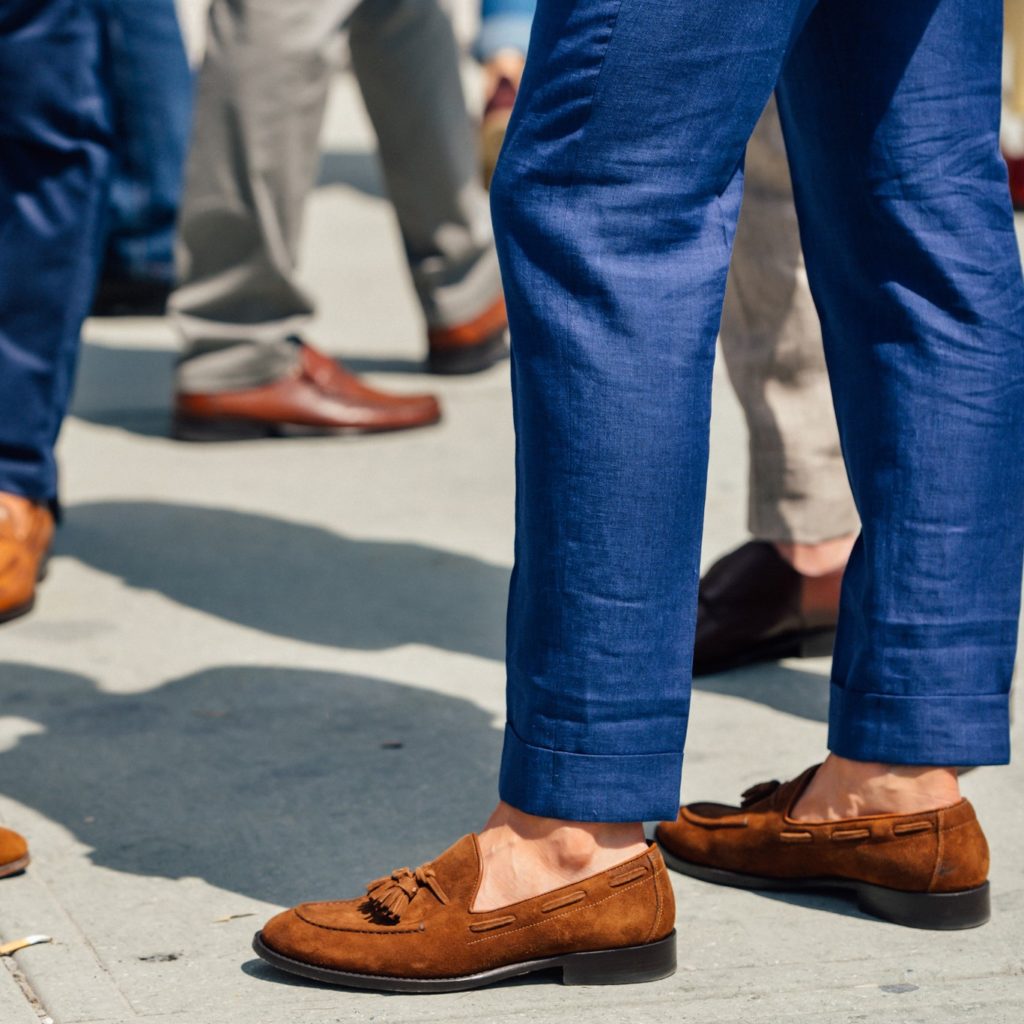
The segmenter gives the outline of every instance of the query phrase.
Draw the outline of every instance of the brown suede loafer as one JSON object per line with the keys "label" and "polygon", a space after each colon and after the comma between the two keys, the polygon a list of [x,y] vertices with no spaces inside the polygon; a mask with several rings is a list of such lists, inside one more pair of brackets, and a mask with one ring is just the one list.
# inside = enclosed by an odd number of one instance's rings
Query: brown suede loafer
{"label": "brown suede loafer", "polygon": [[565,984],[590,985],[654,981],[671,975],[675,969],[674,896],[663,860],[655,845],[645,854],[582,881],[497,910],[482,912],[471,911],[480,880],[482,864],[475,834],[464,837],[435,860],[413,871],[402,869],[370,885],[366,896],[354,900],[304,904],[273,917],[254,938],[254,952],[276,968],[329,984],[384,991],[439,992],[472,989],[515,976],[555,969]]}
{"label": "brown suede loafer", "polygon": [[760,662],[789,657],[831,656],[838,617],[842,570],[819,577],[807,577],[796,571],[768,541],[750,541],[716,562],[701,579],[694,656],[694,676],[701,676]]}
{"label": "brown suede loafer", "polygon": [[54,532],[54,516],[47,506],[10,493],[0,492],[0,623],[8,621],[26,613],[33,607],[37,582],[43,578]]}
{"label": "brown suede loafer", "polygon": [[961,929],[979,926],[989,919],[988,846],[971,804],[965,800],[940,810],[904,815],[891,814],[817,823],[792,820],[790,812],[818,768],[814,766],[789,783],[765,782],[747,791],[739,808],[707,802],[683,806],[676,821],[660,823],[655,835],[670,868],[709,882],[743,888],[780,891],[833,890],[855,896],[862,911],[898,924],[929,929]]}
{"label": "brown suede loafer", "polygon": [[402,430],[432,425],[441,419],[441,409],[433,395],[393,395],[371,388],[333,359],[305,344],[298,344],[299,358],[295,370],[286,377],[263,386],[244,390],[203,394],[180,392],[176,395],[172,433],[177,440],[194,441],[234,440],[341,433],[367,433]]}
{"label": "brown suede loafer", "polygon": [[8,877],[24,871],[30,860],[27,843],[20,834],[0,826],[0,878]]}

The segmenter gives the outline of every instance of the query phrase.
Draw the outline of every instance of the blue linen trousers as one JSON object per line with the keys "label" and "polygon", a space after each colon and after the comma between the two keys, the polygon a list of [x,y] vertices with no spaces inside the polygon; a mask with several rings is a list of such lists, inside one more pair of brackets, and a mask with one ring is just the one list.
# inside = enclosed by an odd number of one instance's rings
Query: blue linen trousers
{"label": "blue linen trousers", "polygon": [[114,167],[110,193],[105,264],[107,273],[118,278],[151,278],[173,283],[175,274],[174,253],[175,232],[191,126],[193,81],[174,0],[108,0],[107,35],[110,54],[110,82],[114,131]]}
{"label": "blue linen trousers", "polygon": [[493,186],[492,205],[511,322],[517,454],[516,556],[508,614],[508,717],[500,783],[502,798],[526,812],[576,820],[639,820],[675,817],[690,691],[715,341],[741,192],[743,149],[773,88],[778,92],[810,282],[821,319],[843,449],[863,529],[846,573],[831,682],[830,749],[846,758],[906,764],[973,765],[1008,761],[1008,694],[1017,638],[1024,536],[1024,289],[998,137],[1002,17],[996,0],[540,0],[523,84]]}
{"label": "blue linen trousers", "polygon": [[54,445],[69,401],[82,322],[90,306],[101,249],[110,164],[109,97],[104,19],[106,0],[4,0],[0,5],[0,490],[40,501],[54,501],[57,491]]}

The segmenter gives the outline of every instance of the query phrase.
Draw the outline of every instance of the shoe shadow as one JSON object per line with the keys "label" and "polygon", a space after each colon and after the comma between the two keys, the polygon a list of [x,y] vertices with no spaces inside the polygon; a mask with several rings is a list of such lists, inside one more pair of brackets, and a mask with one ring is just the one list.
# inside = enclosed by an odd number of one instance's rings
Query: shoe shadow
{"label": "shoe shadow", "polygon": [[414,643],[500,660],[504,658],[504,621],[509,569],[471,557],[417,544],[354,540],[323,529],[257,514],[166,503],[141,501],[82,504],[69,507],[55,551],[118,577],[133,587],[160,592],[178,603],[257,630],[302,641],[349,649],[376,650]]}
{"label": "shoe shadow", "polygon": [[829,705],[829,679],[827,667],[824,672],[795,669],[781,663],[765,663],[712,676],[706,676],[694,680],[694,688],[700,691],[745,699],[797,717],[819,722],[827,722]]}
{"label": "shoe shadow", "polygon": [[278,905],[358,893],[385,870],[427,861],[478,824],[495,801],[501,734],[485,711],[466,701],[402,685],[349,675],[275,667],[231,666],[200,672],[133,696],[105,693],[87,677],[23,664],[0,664],[0,705],[7,714],[42,727],[0,752],[0,772],[6,795],[59,823],[90,849],[92,863],[124,873],[173,879],[196,876],[219,888]]}

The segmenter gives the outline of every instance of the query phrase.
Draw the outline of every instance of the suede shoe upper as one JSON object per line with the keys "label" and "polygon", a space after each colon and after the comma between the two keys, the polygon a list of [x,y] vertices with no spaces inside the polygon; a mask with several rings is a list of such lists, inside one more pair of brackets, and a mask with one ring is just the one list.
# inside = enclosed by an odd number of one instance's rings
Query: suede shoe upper
{"label": "suede shoe upper", "polygon": [[470,910],[480,882],[481,862],[475,834],[461,838],[441,856],[413,872],[404,868],[371,884],[366,896],[346,901],[306,903],[277,915],[264,926],[260,938],[272,951],[296,961],[350,973],[399,978],[452,978],[475,974],[496,967],[568,953],[644,945],[664,938],[674,931],[674,897],[661,854],[653,845],[647,853],[585,880],[497,910],[478,913]]}
{"label": "suede shoe upper", "polygon": [[752,876],[777,879],[850,879],[908,892],[931,893],[959,892],[981,886],[987,879],[989,864],[988,846],[970,802],[963,800],[949,808],[913,814],[886,814],[819,823],[793,820],[791,810],[818,768],[814,766],[789,783],[766,782],[747,791],[740,807],[711,803],[697,803],[683,806],[676,821],[660,823],[656,832],[659,843],[678,860]]}

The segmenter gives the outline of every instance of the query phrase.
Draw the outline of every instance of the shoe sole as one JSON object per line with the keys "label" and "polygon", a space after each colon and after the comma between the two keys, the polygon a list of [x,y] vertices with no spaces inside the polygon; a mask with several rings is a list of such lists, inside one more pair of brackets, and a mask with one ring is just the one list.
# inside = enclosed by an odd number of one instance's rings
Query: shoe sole
{"label": "shoe sole", "polygon": [[693,677],[712,675],[763,662],[792,658],[832,657],[836,632],[834,628],[786,635],[772,639],[729,658],[694,667]]}
{"label": "shoe sole", "polygon": [[478,344],[467,346],[431,350],[428,356],[427,368],[430,373],[438,375],[466,375],[484,371],[507,358],[509,354],[509,347],[506,338],[506,331],[504,327],[499,333]]}
{"label": "shoe sole", "polygon": [[30,863],[30,856],[27,855],[22,858],[4,865],[0,865],[0,878],[5,878],[20,874],[24,872]]}
{"label": "shoe sole", "polygon": [[931,930],[960,930],[979,927],[990,919],[990,894],[988,881],[978,888],[952,893],[911,893],[853,880],[825,878],[819,879],[780,879],[755,876],[687,862],[677,857],[659,841],[658,845],[668,866],[679,873],[714,884],[743,889],[778,892],[811,892],[837,894],[853,898],[862,911],[880,919],[907,927]]}
{"label": "shoe sole", "polygon": [[605,951],[575,953],[514,964],[470,975],[432,979],[408,978],[370,975],[334,970],[295,960],[274,951],[263,942],[260,932],[253,939],[253,949],[260,958],[277,969],[330,985],[387,992],[426,993],[456,992],[479,988],[512,978],[543,971],[561,970],[561,982],[566,985],[609,985],[653,982],[671,976],[676,971],[676,934],[674,930],[668,937],[650,944]]}
{"label": "shoe sole", "polygon": [[177,415],[173,419],[170,434],[173,440],[192,442],[216,442],[271,439],[276,438],[303,438],[387,433],[432,426],[440,421],[440,416],[420,422],[380,427],[323,427],[281,423],[272,423],[253,420],[222,418],[208,420],[195,417]]}

